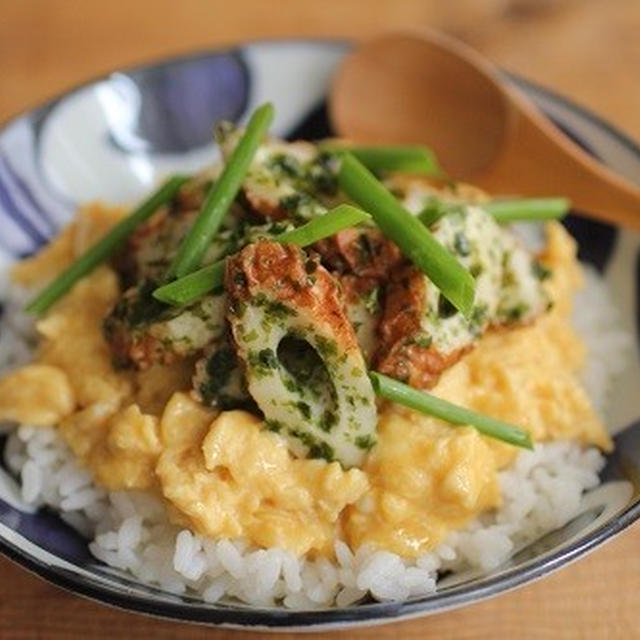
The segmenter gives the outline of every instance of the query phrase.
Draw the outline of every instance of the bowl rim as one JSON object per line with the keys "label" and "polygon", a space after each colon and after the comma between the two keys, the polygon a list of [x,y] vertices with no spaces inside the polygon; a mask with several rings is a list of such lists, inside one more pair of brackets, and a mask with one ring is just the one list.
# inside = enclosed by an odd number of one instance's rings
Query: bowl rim
{"label": "bowl rim", "polygon": [[247,46],[260,45],[280,45],[285,44],[322,45],[346,51],[353,47],[354,41],[350,39],[341,37],[282,37],[275,36],[246,40],[234,40],[210,47],[202,46],[191,50],[179,52],[165,56],[159,55],[150,57],[141,61],[109,69],[90,75],[85,79],[70,83],[68,87],[54,92],[31,105],[19,109],[0,120],[0,136],[12,125],[16,122],[35,113],[43,112],[56,105],[59,101],[109,78],[112,74],[119,73],[123,74],[134,73],[171,64],[191,61],[217,54],[236,52]]}
{"label": "bowl rim", "polygon": [[[383,624],[428,615],[485,600],[539,579],[560,568],[566,566],[615,536],[640,518],[640,501],[629,505],[614,518],[558,550],[532,559],[525,564],[505,570],[497,575],[483,578],[481,582],[460,592],[438,592],[422,598],[403,602],[386,602],[366,604],[354,607],[299,611],[286,609],[224,606],[199,602],[172,602],[122,591],[103,583],[98,583],[46,562],[0,536],[0,552],[14,562],[55,585],[73,593],[108,606],[172,620],[250,630],[315,631],[359,625]],[[229,43],[158,58],[104,72],[74,85],[33,106],[14,113],[0,123],[0,136],[14,123],[26,117],[47,111],[61,100],[107,79],[114,73],[131,73],[197,59],[220,53],[234,52],[248,46],[265,44],[278,46],[284,44],[323,45],[347,51],[352,42],[342,38],[281,38],[275,37]],[[634,155],[640,157],[640,145],[612,124],[586,108],[556,92],[512,73],[505,76],[534,99],[536,93],[567,108],[614,138]]]}

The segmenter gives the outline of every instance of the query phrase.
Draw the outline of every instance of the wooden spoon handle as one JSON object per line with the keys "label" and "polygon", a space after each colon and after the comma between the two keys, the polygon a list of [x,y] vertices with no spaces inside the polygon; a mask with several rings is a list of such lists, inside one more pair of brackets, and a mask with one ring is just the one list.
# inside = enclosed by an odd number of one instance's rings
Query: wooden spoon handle
{"label": "wooden spoon handle", "polygon": [[473,176],[472,181],[491,192],[502,193],[507,185],[515,193],[530,196],[560,195],[568,197],[577,211],[601,220],[617,224],[640,231],[640,187],[614,173],[595,160],[561,132],[514,89],[509,89],[514,104],[508,125],[512,131],[505,136],[505,142],[495,163],[486,171]]}

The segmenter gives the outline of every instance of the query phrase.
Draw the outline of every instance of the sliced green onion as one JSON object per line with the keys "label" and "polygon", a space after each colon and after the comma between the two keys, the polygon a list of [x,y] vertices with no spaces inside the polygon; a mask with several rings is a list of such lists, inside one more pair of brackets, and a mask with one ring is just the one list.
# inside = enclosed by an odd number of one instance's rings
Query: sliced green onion
{"label": "sliced green onion", "polygon": [[485,435],[523,448],[532,449],[533,447],[529,433],[508,423],[451,403],[425,392],[417,390],[403,383],[376,372],[370,372],[370,376],[374,390],[377,395],[425,414],[433,416],[450,423],[458,425],[468,425],[472,426]]}
{"label": "sliced green onion", "polygon": [[565,216],[570,208],[570,201],[564,198],[556,198],[521,199],[513,200],[495,200],[484,203],[480,205],[500,223],[506,223],[518,221],[530,221],[559,219]]}
{"label": "sliced green onion", "polygon": [[168,270],[167,278],[182,277],[198,268],[209,245],[240,188],[254,156],[273,118],[274,108],[269,102],[256,109],[251,117],[244,133],[226,163],[222,173],[212,186],[199,214],[179,248],[178,252]]}
{"label": "sliced green onion", "polygon": [[170,283],[153,290],[153,297],[162,302],[176,306],[182,306],[191,303],[206,294],[223,286],[226,263],[226,257],[212,264],[202,268]]}
{"label": "sliced green onion", "polygon": [[344,152],[341,157],[341,164],[338,176],[340,187],[353,200],[371,214],[377,224],[385,235],[395,242],[403,253],[407,257],[432,280],[446,298],[459,310],[467,316],[472,310],[474,297],[474,280],[471,275],[448,250],[443,247],[417,218],[409,213],[379,181],[351,154]]}
{"label": "sliced green onion", "polygon": [[461,204],[447,202],[438,198],[431,196],[420,213],[417,216],[421,223],[428,227],[436,222],[445,215],[461,210],[462,206]]}
{"label": "sliced green onion", "polygon": [[167,180],[162,186],[131,213],[117,224],[66,269],[29,303],[26,308],[28,312],[40,314],[44,312],[54,303],[68,292],[75,283],[108,258],[126,239],[134,230],[140,224],[150,217],[158,208],[172,199],[183,184],[188,180],[187,176],[176,175]]}
{"label": "sliced green onion", "polygon": [[[500,224],[521,221],[531,221],[559,219],[565,216],[570,208],[570,202],[563,198],[543,198],[539,199],[521,199],[515,200],[505,199],[494,200],[478,204]],[[421,223],[428,227],[444,216],[460,210],[464,203],[450,202],[431,196],[423,209],[417,216]]]}
{"label": "sliced green onion", "polygon": [[356,146],[325,143],[321,145],[321,149],[334,152],[347,151],[354,156],[371,171],[378,172],[392,171],[418,173],[436,177],[443,177],[444,173],[433,151],[423,146]]}
{"label": "sliced green onion", "polygon": [[[315,219],[296,229],[274,236],[271,240],[283,243],[296,244],[300,246],[307,246],[332,235],[341,230],[355,226],[371,218],[367,213],[349,205],[339,205],[321,217]],[[208,293],[223,287],[226,259],[224,259],[158,288],[153,292],[153,296],[160,301],[177,306],[188,304]]]}
{"label": "sliced green onion", "polygon": [[352,227],[372,218],[369,214],[351,205],[341,204],[332,209],[324,215],[309,222],[295,229],[281,233],[274,238],[277,242],[295,244],[304,247],[312,244],[324,238],[329,237],[344,229]]}

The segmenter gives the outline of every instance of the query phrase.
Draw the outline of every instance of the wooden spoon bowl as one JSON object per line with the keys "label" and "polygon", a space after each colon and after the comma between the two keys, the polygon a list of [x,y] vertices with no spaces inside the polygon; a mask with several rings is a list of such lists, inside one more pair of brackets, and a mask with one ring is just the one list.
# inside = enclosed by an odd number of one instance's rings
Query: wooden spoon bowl
{"label": "wooden spoon bowl", "polygon": [[362,45],[346,58],[334,79],[329,104],[331,121],[339,134],[354,141],[369,143],[421,143],[433,148],[447,171],[456,178],[474,183],[492,192],[536,196],[561,195],[571,198],[575,208],[602,220],[640,230],[640,187],[617,175],[593,159],[558,129],[513,87],[505,82],[495,68],[467,46],[444,35],[426,30],[416,30],[385,35]]}

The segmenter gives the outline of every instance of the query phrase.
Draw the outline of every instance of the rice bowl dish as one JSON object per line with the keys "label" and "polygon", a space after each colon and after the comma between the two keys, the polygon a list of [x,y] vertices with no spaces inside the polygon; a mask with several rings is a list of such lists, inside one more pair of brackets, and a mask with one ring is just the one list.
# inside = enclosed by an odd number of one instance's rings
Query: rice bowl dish
{"label": "rice bowl dish", "polygon": [[[72,400],[60,399],[65,393],[50,392],[49,417],[37,416],[32,424],[20,414],[19,394],[29,387],[18,377],[20,393],[15,383],[21,365],[33,356],[34,338],[21,312],[25,299],[34,295],[14,288],[2,333],[3,367],[14,369],[3,379],[3,417],[19,424],[5,447],[6,464],[21,478],[23,500],[35,505],[46,505],[58,511],[67,522],[87,536],[93,556],[107,564],[174,593],[192,593],[211,603],[229,597],[254,605],[308,609],[351,605],[370,597],[380,600],[402,600],[435,592],[440,578],[454,572],[492,569],[508,559],[513,552],[540,535],[563,525],[579,512],[584,492],[596,487],[604,459],[597,447],[607,450],[611,443],[592,407],[580,403],[584,397],[605,405],[604,391],[623,367],[629,338],[620,330],[616,313],[596,275],[589,272],[585,289],[578,296],[573,313],[589,355],[584,372],[597,372],[597,389],[589,388],[589,380],[582,380],[588,391],[578,391],[579,400],[566,423],[559,418],[557,432],[552,424],[545,424],[534,450],[515,453],[510,445],[490,445],[471,428],[434,425],[404,409],[378,407],[378,450],[370,440],[372,420],[363,425],[369,431],[357,434],[352,440],[366,443],[361,453],[350,449],[328,451],[325,440],[319,445],[293,434],[293,442],[287,440],[275,423],[288,421],[286,412],[270,418],[272,430],[266,433],[247,416],[268,415],[267,407],[259,402],[260,392],[249,384],[249,396],[239,399],[257,402],[260,411],[221,407],[219,388],[215,404],[205,398],[203,377],[207,372],[207,364],[218,351],[209,351],[211,343],[221,338],[222,334],[208,335],[192,354],[170,345],[173,361],[164,360],[156,351],[136,348],[144,342],[127,341],[126,355],[140,371],[153,371],[172,376],[171,395],[163,390],[161,402],[147,390],[146,401],[149,416],[155,404],[160,423],[169,421],[162,415],[172,401],[175,413],[200,411],[199,404],[215,408],[213,413],[206,413],[207,427],[216,420],[217,445],[233,445],[233,432],[243,429],[247,442],[256,436],[260,447],[266,435],[268,448],[276,439],[274,457],[288,451],[283,465],[287,468],[315,451],[325,455],[313,457],[309,469],[326,471],[327,466],[340,482],[343,503],[332,506],[333,516],[322,523],[320,533],[297,535],[292,543],[276,526],[271,540],[280,539],[286,543],[280,547],[262,539],[265,521],[258,521],[257,532],[242,524],[244,536],[228,536],[223,526],[219,537],[206,532],[208,525],[196,519],[189,505],[177,495],[169,473],[158,472],[158,459],[164,456],[169,430],[162,426],[165,442],[151,451],[142,451],[139,457],[150,456],[143,471],[138,470],[119,484],[135,485],[127,489],[113,481],[114,468],[91,463],[92,454],[78,445],[77,431],[53,426],[100,402],[77,400],[77,389],[71,391]],[[384,485],[390,474],[377,472],[386,462],[381,458],[386,442],[398,442],[398,428],[420,443],[426,432],[432,440],[455,444],[457,438],[465,438],[461,450],[477,447],[479,460],[495,462],[487,478],[476,470],[462,479],[448,495],[447,510],[438,512],[438,502],[444,502],[440,492],[407,507],[422,529],[398,540],[388,532],[397,530],[397,522],[410,522],[403,514],[385,513],[381,506],[391,494],[411,503],[413,496],[397,495],[397,488]],[[471,375],[474,366],[486,369],[485,349],[499,348],[504,335],[482,328],[473,339],[473,349],[465,348],[443,367],[428,370],[429,389],[451,401],[477,408],[469,397],[458,395],[471,387],[456,380],[456,376]],[[349,320],[364,363],[376,360],[376,367],[397,375],[398,363],[415,362],[405,355],[399,360],[395,340],[384,355],[375,355],[380,347],[366,342],[380,333],[379,327],[366,332],[366,314],[358,307]],[[556,242],[556,257],[546,262],[560,271],[567,270],[568,289],[556,299],[565,302],[577,276],[573,246],[562,230],[552,223],[548,236]],[[451,196],[423,183],[406,187],[401,180],[386,186],[405,191],[397,196],[417,216],[434,197],[446,200]],[[511,313],[511,335],[525,334],[523,342],[541,337],[534,331],[542,314],[562,315],[561,310],[541,310],[546,304]],[[352,276],[370,279],[370,274],[357,273],[347,258],[345,267],[335,261],[335,250],[318,247],[318,267],[326,270],[334,280],[344,276],[343,289],[354,282]],[[94,206],[83,214],[89,225],[75,237],[97,235],[92,226],[92,216],[103,233],[109,226],[104,219],[120,219],[124,213],[111,214],[110,210]],[[461,217],[469,219],[468,209],[482,209],[481,195],[473,194],[470,201],[453,198],[454,205],[466,207]],[[259,213],[264,202],[255,199],[245,182],[244,205]],[[379,295],[383,307],[392,297],[389,292],[372,295],[369,288],[363,297],[368,304]],[[174,366],[196,356],[201,359],[190,363],[187,378]],[[34,366],[60,367],[68,378],[72,373],[46,357]],[[522,414],[516,419],[493,408],[493,415],[521,425]],[[110,344],[117,359],[122,359],[122,333],[118,333],[117,348]],[[81,298],[79,306],[71,307],[73,317],[81,308],[98,309]],[[234,338],[236,345],[251,331],[236,327]],[[217,176],[215,172],[193,179],[200,186]],[[403,378],[407,381],[425,373],[417,366]],[[109,287],[95,281],[90,290],[103,294]],[[326,209],[320,213],[295,213],[308,220],[326,214]],[[124,293],[119,287],[115,298],[106,301],[110,309]],[[445,321],[457,315],[447,308],[442,315]],[[298,408],[303,419],[306,412],[315,419],[312,409]],[[450,516],[450,502],[463,511]],[[294,260],[303,254],[294,252],[281,259]],[[378,313],[393,315],[393,309],[376,309]],[[257,245],[265,241],[260,238],[242,247]],[[81,243],[72,250],[80,252],[88,248]],[[248,364],[252,362],[250,353],[240,357]],[[455,473],[466,471],[454,461]],[[82,282],[68,296],[80,293]],[[95,330],[102,336],[102,328],[96,320]],[[53,371],[46,370],[46,379],[51,382]],[[571,335],[569,343],[578,345],[579,340]],[[48,278],[51,274],[51,261],[46,266]],[[112,432],[118,434],[117,424],[111,424]],[[166,333],[159,342],[166,348]],[[376,289],[383,280],[373,278]],[[171,469],[169,460],[165,457],[165,469]],[[264,215],[272,223],[275,214]],[[424,508],[424,524],[418,507]],[[28,276],[21,284],[32,285]],[[230,467],[234,483],[239,481]],[[134,416],[138,423],[143,410]],[[181,194],[188,200],[194,193]],[[385,263],[385,280],[390,271]],[[63,375],[59,386],[66,388]],[[446,482],[442,491],[451,491]],[[567,318],[572,309],[562,311]],[[324,524],[332,524],[328,534]],[[120,375],[114,367],[114,380]],[[120,435],[126,440],[126,427]],[[145,264],[157,261],[156,255]],[[563,324],[560,333],[569,331]],[[123,451],[120,460],[130,454]],[[390,464],[400,465],[392,457]],[[432,521],[439,521],[434,531]],[[445,215],[461,215],[450,211]]]}

